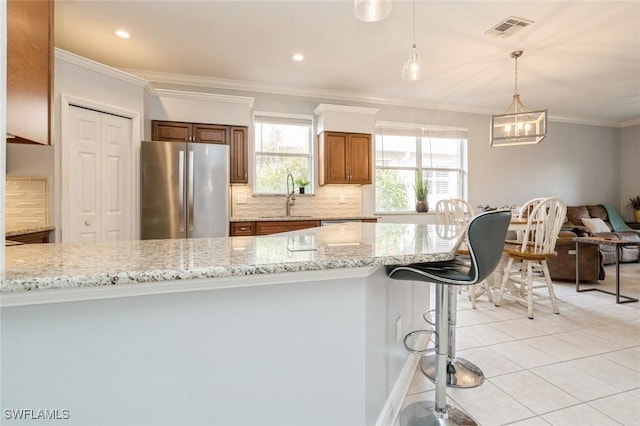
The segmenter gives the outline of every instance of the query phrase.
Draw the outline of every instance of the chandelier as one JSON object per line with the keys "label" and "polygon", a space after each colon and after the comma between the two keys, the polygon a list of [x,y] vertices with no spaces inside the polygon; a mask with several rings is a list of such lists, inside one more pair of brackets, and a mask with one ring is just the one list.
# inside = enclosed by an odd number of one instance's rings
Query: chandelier
{"label": "chandelier", "polygon": [[536,144],[546,137],[547,110],[530,111],[525,108],[520,100],[517,82],[517,60],[524,52],[520,50],[511,53],[510,56],[515,60],[515,89],[512,102],[505,114],[493,115],[491,120],[490,141],[490,146],[502,146]]}

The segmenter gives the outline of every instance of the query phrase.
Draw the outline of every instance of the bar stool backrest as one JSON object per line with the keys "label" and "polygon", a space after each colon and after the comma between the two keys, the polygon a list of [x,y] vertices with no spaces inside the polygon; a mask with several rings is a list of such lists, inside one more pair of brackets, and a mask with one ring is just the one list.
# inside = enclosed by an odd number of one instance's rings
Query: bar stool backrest
{"label": "bar stool backrest", "polygon": [[495,269],[500,261],[509,224],[511,217],[511,211],[506,209],[486,212],[478,214],[469,224],[467,231],[467,239],[471,262],[471,267],[469,273],[469,284],[477,283],[487,278]]}

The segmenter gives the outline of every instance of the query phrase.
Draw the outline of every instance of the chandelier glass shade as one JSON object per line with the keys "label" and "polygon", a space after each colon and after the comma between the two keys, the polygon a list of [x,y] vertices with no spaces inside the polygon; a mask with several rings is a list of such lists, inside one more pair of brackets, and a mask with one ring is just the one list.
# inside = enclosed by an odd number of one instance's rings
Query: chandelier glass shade
{"label": "chandelier glass shade", "polygon": [[515,59],[515,90],[512,103],[508,109],[504,114],[497,115],[493,115],[491,120],[490,141],[490,146],[507,146],[516,145],[537,144],[545,138],[547,126],[547,110],[542,110],[532,111],[525,108],[521,102],[517,87],[517,59],[522,55],[523,51],[516,51],[511,53],[511,57]]}
{"label": "chandelier glass shade", "polygon": [[360,20],[366,22],[376,22],[385,19],[390,14],[392,6],[391,0],[354,0],[354,12],[356,17]]}

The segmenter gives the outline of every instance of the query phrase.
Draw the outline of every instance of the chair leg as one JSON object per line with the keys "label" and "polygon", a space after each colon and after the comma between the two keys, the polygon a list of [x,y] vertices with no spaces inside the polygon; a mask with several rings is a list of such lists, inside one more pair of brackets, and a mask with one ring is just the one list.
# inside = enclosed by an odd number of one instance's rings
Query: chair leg
{"label": "chair leg", "polygon": [[477,297],[476,290],[477,290],[475,286],[473,285],[472,284],[469,288],[471,303],[472,309],[476,309],[476,303]]}
{"label": "chair leg", "polygon": [[527,267],[526,276],[526,288],[527,294],[528,316],[529,320],[534,318],[533,309],[533,262],[527,262],[526,269]]}
{"label": "chair leg", "polygon": [[553,286],[553,283],[551,279],[550,274],[546,260],[543,260],[542,263],[543,272],[548,289],[549,296],[551,300],[552,306],[555,314],[559,314],[559,310],[557,304],[557,302]]}
{"label": "chair leg", "polygon": [[498,296],[496,303],[495,301],[495,306],[499,307],[502,301],[507,282],[509,278],[509,272],[511,268],[513,263],[513,259],[509,257],[509,259],[506,266],[503,271],[502,275],[502,279]]}
{"label": "chair leg", "polygon": [[491,286],[489,280],[487,279],[483,280],[484,286],[487,292],[489,302],[492,303],[493,303],[493,298],[491,290]]}

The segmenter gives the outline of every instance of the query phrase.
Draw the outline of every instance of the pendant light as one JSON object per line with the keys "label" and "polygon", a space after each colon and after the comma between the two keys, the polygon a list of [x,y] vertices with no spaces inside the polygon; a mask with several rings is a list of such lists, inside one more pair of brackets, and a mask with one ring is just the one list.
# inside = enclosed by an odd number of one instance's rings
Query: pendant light
{"label": "pendant light", "polygon": [[426,76],[427,68],[423,61],[420,58],[416,47],[415,38],[415,0],[413,2],[413,43],[410,54],[409,60],[405,64],[402,70],[402,79],[407,80],[413,81],[421,79]]}
{"label": "pendant light", "polygon": [[365,22],[376,22],[385,19],[390,14],[392,6],[391,0],[354,0],[354,13],[357,18]]}
{"label": "pendant light", "polygon": [[515,60],[515,88],[512,102],[506,113],[499,115],[493,115],[491,121],[491,125],[490,146],[504,146],[517,145],[536,144],[546,137],[547,110],[530,111],[525,108],[520,100],[517,82],[517,60],[524,52],[519,50],[511,53],[510,56]]}

